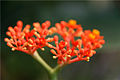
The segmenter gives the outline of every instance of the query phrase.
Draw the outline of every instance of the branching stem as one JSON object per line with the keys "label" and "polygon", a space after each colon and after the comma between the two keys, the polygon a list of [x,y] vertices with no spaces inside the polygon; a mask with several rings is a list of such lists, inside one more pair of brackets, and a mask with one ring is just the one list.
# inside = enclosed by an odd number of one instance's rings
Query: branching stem
{"label": "branching stem", "polygon": [[36,60],[46,69],[50,76],[50,79],[53,80],[57,80],[57,74],[60,69],[63,65],[63,64],[58,65],[54,68],[50,67],[42,58],[38,53],[36,50],[32,56],[35,60]]}

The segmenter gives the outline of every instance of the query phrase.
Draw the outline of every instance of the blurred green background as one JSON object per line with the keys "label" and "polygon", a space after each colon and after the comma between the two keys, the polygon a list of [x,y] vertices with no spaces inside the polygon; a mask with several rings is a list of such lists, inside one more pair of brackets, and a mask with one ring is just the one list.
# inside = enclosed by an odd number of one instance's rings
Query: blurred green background
{"label": "blurred green background", "polygon": [[[75,1],[75,2],[71,1],[67,2],[68,1],[59,2],[61,1],[52,2],[32,1],[21,1],[23,2],[17,1],[2,1],[1,4],[1,33],[2,33],[1,38],[1,58],[2,80],[49,80],[46,72],[44,68],[36,61],[30,56],[22,52],[16,51],[12,52],[10,47],[8,47],[4,41],[4,38],[7,37],[5,33],[7,30],[8,26],[15,26],[17,21],[21,19],[24,23],[24,27],[27,23],[28,24],[32,25],[33,22],[39,22],[41,23],[49,19],[52,23],[52,25],[62,20],[67,21],[71,19],[74,19],[78,21],[78,23],[82,25],[84,29],[91,29],[95,28],[100,30],[102,36],[103,34],[106,42],[102,49],[97,50],[97,54],[92,57],[90,62],[87,62],[83,61],[74,63],[67,66],[63,68],[59,75],[59,80],[120,80],[120,2],[116,1],[94,1],[88,1],[90,0],[83,2],[79,1]],[[52,55],[50,54],[49,49],[45,48],[47,50],[43,51],[39,50],[40,54],[45,60],[49,64],[52,66],[55,66],[56,62],[57,61],[52,59]]]}

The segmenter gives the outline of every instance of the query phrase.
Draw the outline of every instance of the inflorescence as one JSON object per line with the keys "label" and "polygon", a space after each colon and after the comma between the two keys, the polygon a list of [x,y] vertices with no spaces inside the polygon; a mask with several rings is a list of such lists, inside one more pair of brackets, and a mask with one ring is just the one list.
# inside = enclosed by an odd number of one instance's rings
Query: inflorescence
{"label": "inflorescence", "polygon": [[[77,24],[76,20],[69,20],[68,22],[62,21],[60,23],[56,23],[55,26],[56,27],[50,27],[51,24],[50,21],[47,21],[41,24],[39,22],[33,23],[34,28],[31,31],[30,28],[32,26],[28,25],[26,25],[23,29],[23,23],[22,21],[18,21],[16,26],[14,28],[10,26],[8,29],[9,31],[5,33],[11,38],[5,38],[5,42],[6,41],[8,46],[12,48],[12,51],[18,50],[26,53],[30,55],[33,55],[36,50],[40,48],[40,49],[44,51],[45,50],[44,48],[45,46],[49,47],[52,54],[54,54],[53,59],[58,59],[58,64],[68,64],[79,61],[83,60],[88,61],[89,61],[90,57],[92,57],[95,53],[96,55],[96,51],[94,51],[98,48],[101,48],[102,46],[105,42],[103,39],[105,37],[101,36],[100,35],[100,31],[96,29],[90,30],[84,30],[83,32],[83,27],[82,29],[81,25]],[[60,43],[59,41],[59,37],[56,35],[52,37],[48,37],[46,36],[51,35],[55,33],[57,33],[62,36],[63,40],[60,40]],[[55,46],[50,43],[53,42],[55,43]]]}

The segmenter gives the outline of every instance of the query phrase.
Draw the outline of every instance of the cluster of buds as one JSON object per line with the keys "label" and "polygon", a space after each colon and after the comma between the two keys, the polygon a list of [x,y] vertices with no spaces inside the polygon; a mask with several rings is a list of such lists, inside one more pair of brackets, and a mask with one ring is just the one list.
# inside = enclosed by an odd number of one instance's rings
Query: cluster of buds
{"label": "cluster of buds", "polygon": [[31,30],[30,29],[31,26],[30,25],[26,25],[22,31],[23,23],[22,21],[18,21],[17,24],[17,26],[13,27],[15,28],[9,27],[8,28],[9,31],[5,33],[10,37],[10,39],[6,38],[5,37],[5,41],[6,41],[8,46],[12,48],[12,51],[18,50],[26,53],[32,55],[34,52],[35,51],[39,48],[42,50],[44,50],[44,48],[42,47],[46,46],[46,43],[54,41],[53,40],[53,38],[47,38],[46,40],[46,36],[50,34],[54,33],[55,29],[56,28],[52,28],[48,29],[49,26],[50,28],[50,21],[47,21],[43,23],[42,24],[41,26],[40,23],[36,22],[37,23],[33,23],[34,28]]}
{"label": "cluster of buds", "polygon": [[[41,26],[40,23],[36,22],[37,23],[33,23],[34,28],[31,31],[30,29],[30,25],[26,25],[24,29],[22,31],[23,23],[22,21],[18,21],[16,26],[14,28],[10,27],[7,29],[9,30],[6,34],[11,37],[9,38],[11,39],[5,38],[5,42],[6,41],[8,46],[12,48],[13,51],[16,50],[22,51],[26,53],[31,55],[34,54],[34,50],[35,51],[39,48],[43,51],[45,46],[49,47],[52,54],[54,54],[53,58],[56,59],[58,59],[58,64],[68,64],[79,61],[84,60],[89,61],[90,57],[91,57],[96,53],[95,49],[99,48],[103,47],[101,46],[106,42],[102,39],[105,37],[101,36],[100,35],[100,31],[96,29],[93,29],[93,31],[89,30],[87,30],[83,31],[82,26],[77,24],[76,20],[69,20],[69,22],[62,21],[59,23],[57,23],[56,22],[55,27],[50,27],[50,21],[43,22]],[[52,37],[47,38],[48,35],[51,35],[55,33],[57,33],[62,36],[63,40],[62,39],[59,43],[59,37],[56,35]],[[49,43],[51,42],[55,42],[55,46]]]}

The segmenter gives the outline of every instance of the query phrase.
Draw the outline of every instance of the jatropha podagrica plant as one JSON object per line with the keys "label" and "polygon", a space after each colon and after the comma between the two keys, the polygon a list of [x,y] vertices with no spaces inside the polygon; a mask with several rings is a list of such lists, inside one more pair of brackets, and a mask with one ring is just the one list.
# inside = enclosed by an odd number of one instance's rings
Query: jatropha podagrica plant
{"label": "jatropha podagrica plant", "polygon": [[[62,21],[60,23],[56,23],[54,28],[49,26],[51,25],[50,21],[47,21],[41,24],[39,22],[33,23],[33,27],[34,27],[31,31],[30,29],[31,25],[26,25],[23,29],[23,23],[22,21],[18,21],[16,26],[14,28],[10,26],[11,27],[8,27],[9,32],[8,30],[6,33],[10,38],[5,38],[5,42],[6,41],[8,46],[12,48],[12,51],[18,50],[26,53],[32,56],[45,67],[48,72],[49,74],[50,72],[50,79],[53,80],[57,80],[57,76],[56,74],[60,68],[67,64],[70,64],[74,62],[85,60],[85,61],[89,61],[90,57],[92,57],[97,52],[95,51],[97,48],[101,48],[102,46],[105,42],[103,39],[105,37],[101,36],[100,35],[100,31],[96,29],[90,30],[83,30],[82,26],[79,24],[77,24],[76,20],[69,20],[68,22]],[[49,47],[51,49],[50,51],[53,55],[54,53],[53,59],[57,59],[58,64],[55,68],[51,68],[39,55],[37,52],[37,48],[38,50],[39,48],[44,51],[45,50],[44,48],[45,46]],[[46,37],[49,35],[55,34],[53,33],[58,33],[63,39],[64,40],[59,40],[59,38],[57,35],[50,37]],[[52,45],[51,42],[54,42],[55,44],[56,45]]]}

